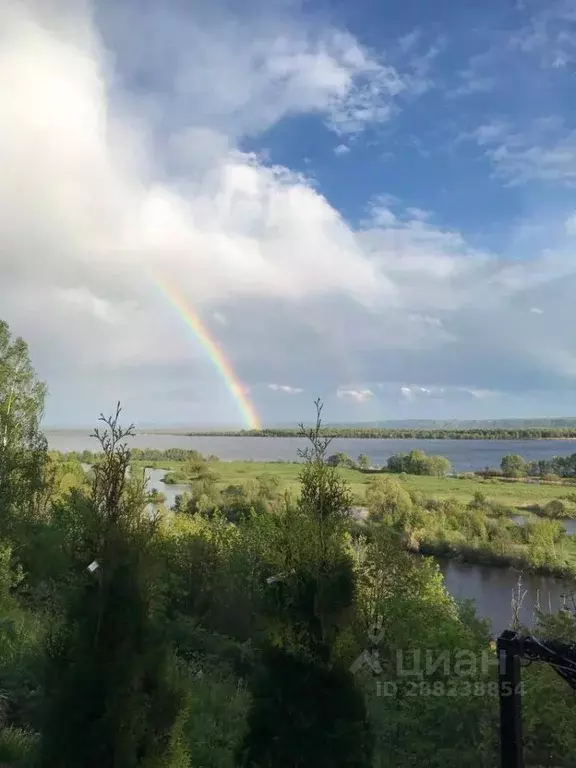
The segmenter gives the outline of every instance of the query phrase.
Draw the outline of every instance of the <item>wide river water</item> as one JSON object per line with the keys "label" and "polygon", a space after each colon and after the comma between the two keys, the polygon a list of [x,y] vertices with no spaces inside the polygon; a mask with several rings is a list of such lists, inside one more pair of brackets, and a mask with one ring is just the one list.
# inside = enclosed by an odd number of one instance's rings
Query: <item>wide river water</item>
{"label": "wide river water", "polygon": [[[401,440],[349,439],[341,438],[333,441],[329,452],[343,451],[353,457],[363,453],[369,456],[373,464],[381,465],[395,452],[421,448],[430,454],[447,456],[456,471],[476,470],[488,466],[498,466],[502,456],[508,453],[517,453],[529,460],[569,455],[576,452],[575,440],[496,441],[466,440]],[[512,596],[518,581],[518,574],[511,569],[463,564],[453,561],[440,562],[447,590],[457,599],[474,598],[478,614],[491,620],[493,632],[497,634],[508,626],[512,615]],[[131,442],[132,447],[164,449],[176,447],[196,449],[205,455],[216,454],[223,460],[294,461],[298,459],[297,449],[305,447],[306,442],[299,438],[212,437],[190,437],[179,435],[138,434]],[[546,577],[523,575],[522,580],[522,592],[526,592],[520,613],[521,620],[531,625],[535,606],[539,605],[544,610],[557,610],[563,603],[563,594],[572,591],[569,587],[558,580]],[[96,450],[97,444],[87,431],[46,431],[51,450],[69,451]],[[185,486],[166,486],[161,481],[164,471],[152,469],[149,473],[149,488],[157,488],[166,494],[168,506],[173,504],[175,495],[186,490]]]}
{"label": "wide river water", "polygon": [[[528,440],[520,441],[498,440],[422,440],[400,439],[357,439],[339,438],[333,440],[329,449],[330,453],[343,452],[355,458],[362,453],[366,454],[374,465],[382,465],[394,453],[419,448],[433,455],[442,455],[448,458],[456,471],[471,471],[490,466],[498,466],[503,455],[511,453],[521,454],[526,460],[548,459],[558,455],[566,456],[576,452],[576,440]],[[203,455],[215,454],[223,460],[284,461],[298,461],[297,449],[306,448],[307,441],[301,438],[237,437],[162,435],[141,433],[135,436],[130,442],[133,447],[164,450],[175,447],[199,450]],[[46,431],[49,447],[54,450],[69,451],[98,450],[96,439],[90,437],[88,431],[71,431]]]}

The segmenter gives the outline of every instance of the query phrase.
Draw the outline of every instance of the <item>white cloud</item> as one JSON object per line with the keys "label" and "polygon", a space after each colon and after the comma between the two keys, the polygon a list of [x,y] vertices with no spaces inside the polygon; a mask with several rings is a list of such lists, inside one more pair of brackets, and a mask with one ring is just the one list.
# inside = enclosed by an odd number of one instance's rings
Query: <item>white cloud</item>
{"label": "white cloud", "polygon": [[303,392],[303,388],[294,387],[287,385],[281,385],[272,383],[267,385],[270,390],[281,392],[288,394],[298,394]]}
{"label": "white cloud", "polygon": [[565,228],[568,235],[576,235],[576,214],[574,214],[565,220]]}
{"label": "white cloud", "polygon": [[485,153],[494,166],[497,175],[513,185],[521,184],[532,181],[559,182],[572,185],[576,182],[576,131],[566,127],[558,115],[521,124],[516,130],[510,125],[500,122],[487,123],[478,127],[473,134],[481,147],[485,147]]}
{"label": "white cloud", "polygon": [[532,15],[524,26],[510,37],[508,45],[514,51],[529,56],[537,57],[541,68],[562,69],[576,61],[576,15],[573,0],[552,0],[542,6]]}
{"label": "white cloud", "polygon": [[[445,394],[510,390],[534,379],[541,388],[576,378],[574,344],[564,315],[571,304],[576,276],[572,222],[566,211],[541,237],[546,246],[532,252],[530,262],[512,262],[472,246],[459,229],[437,224],[433,213],[384,195],[375,200],[361,225],[347,223],[309,178],[239,149],[244,138],[257,136],[286,117],[311,113],[339,134],[353,136],[390,118],[405,97],[421,92],[435,48],[407,67],[392,64],[341,30],[317,27],[304,16],[275,19],[278,10],[229,21],[222,10],[176,14],[159,3],[145,15],[128,3],[108,7],[105,14],[129,14],[101,39],[85,4],[64,0],[60,3],[0,3],[0,312],[30,341],[36,365],[50,381],[61,411],[77,396],[93,412],[101,393],[125,392],[144,410],[158,407],[158,391],[189,392],[198,409],[177,414],[181,420],[205,419],[207,404],[224,419],[234,408],[191,331],[156,285],[159,275],[204,317],[217,323],[219,342],[255,398],[268,382],[297,380],[304,391],[330,391],[337,406],[372,399],[371,381],[394,380],[394,403],[402,380],[433,383],[402,385],[401,393],[426,403]],[[506,123],[481,125],[475,138],[507,179],[567,177],[570,172],[569,133],[559,122],[534,129],[559,155],[555,158],[531,151],[526,136]],[[525,334],[526,306],[542,307],[542,318]],[[300,388],[279,384],[270,389],[288,394]],[[133,83],[147,83],[147,94],[139,95]],[[367,382],[338,388],[337,381]],[[402,44],[412,53],[417,37]]]}
{"label": "white cloud", "polygon": [[407,207],[406,210],[406,215],[411,218],[418,220],[423,221],[427,220],[430,216],[430,212],[421,209],[416,207]]}
{"label": "white cloud", "polygon": [[60,293],[61,300],[82,312],[85,312],[107,323],[114,324],[119,318],[119,314],[116,308],[111,305],[108,301],[93,296],[88,290],[81,288],[74,288],[70,289],[63,289]]}
{"label": "white cloud", "polygon": [[499,395],[499,393],[495,391],[486,389],[467,388],[463,388],[461,391],[469,394],[473,397],[477,399],[483,400],[483,399],[495,397]]}
{"label": "white cloud", "polygon": [[441,328],[444,326],[440,318],[426,315],[412,315],[410,319],[416,322],[420,322],[434,327]]}
{"label": "white cloud", "polygon": [[543,310],[537,307],[531,307],[530,310],[531,313],[539,315],[543,314]]}
{"label": "white cloud", "polygon": [[434,385],[429,385],[425,386],[419,385],[402,385],[399,387],[402,398],[408,401],[412,401],[418,399],[428,399],[432,398],[437,399],[442,397],[446,391],[445,387]]}
{"label": "white cloud", "polygon": [[493,90],[496,84],[496,78],[489,76],[480,76],[472,70],[466,70],[459,75],[462,81],[460,85],[446,91],[446,95],[450,98],[458,98],[483,93],[487,93]]}
{"label": "white cloud", "polygon": [[334,154],[338,156],[340,156],[348,153],[351,151],[349,146],[344,144],[340,144],[334,148]]}
{"label": "white cloud", "polygon": [[343,387],[339,387],[337,391],[337,397],[340,399],[351,399],[359,403],[363,403],[374,396],[374,394],[371,390],[366,388],[362,389],[358,389]]}
{"label": "white cloud", "polygon": [[421,36],[421,31],[416,29],[400,38],[398,42],[401,49],[405,54],[411,51],[418,42]]}
{"label": "white cloud", "polygon": [[[140,118],[132,120],[112,108],[108,94],[109,63],[87,17],[71,5],[56,19],[36,17],[29,6],[11,5],[0,10],[4,35],[0,50],[0,161],[3,171],[0,181],[3,286],[40,281],[48,294],[52,285],[89,290],[100,300],[139,295],[159,272],[175,282],[183,293],[195,302],[244,294],[302,296],[309,292],[343,290],[367,297],[378,290],[379,277],[361,253],[340,217],[305,179],[281,168],[264,168],[254,157],[235,151],[215,127],[202,126],[171,138],[171,151],[187,160],[185,183],[157,181]],[[260,114],[260,127],[292,110],[333,109],[335,97],[343,104],[356,71],[373,67],[352,38],[334,35],[327,41],[307,45],[301,40],[281,40],[268,51],[260,40],[248,56],[250,64],[264,55],[268,80],[257,84],[255,89],[276,94],[276,83],[284,84],[276,100],[267,98],[258,107],[274,103],[274,114]],[[216,114],[235,109],[254,117],[253,97],[245,88],[216,89],[213,104]],[[203,92],[198,119],[203,115],[216,78],[211,77],[210,91]]]}
{"label": "white cloud", "polygon": [[405,386],[405,385],[400,387],[400,392],[403,397],[408,400],[410,400],[413,398],[414,394],[411,388],[412,387]]}

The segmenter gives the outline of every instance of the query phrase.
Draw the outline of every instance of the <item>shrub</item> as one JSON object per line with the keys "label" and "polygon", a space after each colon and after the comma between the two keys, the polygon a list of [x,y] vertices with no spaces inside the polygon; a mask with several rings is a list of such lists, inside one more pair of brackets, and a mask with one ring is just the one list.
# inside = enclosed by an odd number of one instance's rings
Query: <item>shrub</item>
{"label": "shrub", "polygon": [[515,454],[508,454],[503,457],[501,461],[501,469],[505,477],[514,478],[524,477],[527,474],[528,468],[527,462],[519,455]]}
{"label": "shrub", "polygon": [[37,749],[38,736],[30,731],[12,727],[0,728],[0,757],[1,765],[6,766],[17,766],[20,768],[31,768],[35,763],[35,757]]}
{"label": "shrub", "polygon": [[492,501],[488,503],[488,508],[487,510],[488,514],[494,517],[508,517],[516,513],[516,511],[514,507],[501,502],[496,501]]}
{"label": "shrub", "polygon": [[397,453],[390,457],[387,462],[387,470],[394,473],[405,473],[415,475],[426,475],[443,476],[451,471],[451,464],[449,460],[442,456],[427,456],[423,450],[414,449],[407,454],[403,453]]}
{"label": "shrub", "polygon": [[547,503],[543,509],[543,513],[546,517],[555,518],[567,518],[576,517],[576,504],[572,501],[564,499],[554,499]]}
{"label": "shrub", "polygon": [[488,503],[488,499],[485,494],[481,491],[476,491],[473,496],[471,500],[468,504],[468,508],[473,509],[484,509]]}
{"label": "shrub", "polygon": [[366,491],[366,503],[370,512],[370,517],[374,520],[379,521],[386,517],[394,519],[403,518],[411,512],[413,508],[413,502],[410,495],[398,481],[391,478],[379,478],[370,482]]}

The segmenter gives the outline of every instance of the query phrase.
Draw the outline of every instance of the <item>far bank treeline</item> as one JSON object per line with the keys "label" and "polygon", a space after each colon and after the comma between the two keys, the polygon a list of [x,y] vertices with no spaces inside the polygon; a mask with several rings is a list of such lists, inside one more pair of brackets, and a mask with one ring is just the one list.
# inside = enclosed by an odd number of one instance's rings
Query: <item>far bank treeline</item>
{"label": "far bank treeline", "polygon": [[[434,439],[457,440],[525,440],[548,439],[576,439],[576,427],[499,428],[471,428],[467,429],[425,428],[391,428],[369,427],[333,427],[325,426],[322,431],[322,437],[364,439]],[[295,428],[267,428],[259,430],[191,431],[185,434],[189,436],[237,437],[301,437],[300,430]],[[156,433],[170,434],[157,429]]]}

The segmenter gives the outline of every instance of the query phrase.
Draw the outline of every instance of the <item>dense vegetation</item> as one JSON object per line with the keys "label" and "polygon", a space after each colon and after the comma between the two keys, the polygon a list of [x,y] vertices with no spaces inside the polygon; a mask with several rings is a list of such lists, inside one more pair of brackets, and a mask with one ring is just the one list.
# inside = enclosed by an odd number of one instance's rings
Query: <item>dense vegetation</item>
{"label": "dense vegetation", "polygon": [[[576,426],[564,427],[532,427],[528,428],[518,427],[472,427],[463,429],[443,428],[369,427],[365,426],[343,427],[339,426],[323,428],[322,437],[366,439],[434,439],[467,440],[523,440],[546,439],[576,439]],[[258,430],[192,431],[185,433],[191,436],[281,437],[301,437],[299,429],[287,428],[268,428]],[[169,432],[159,431],[159,433],[171,433]]]}
{"label": "dense vegetation", "polygon": [[[185,455],[185,473],[196,484],[177,512],[150,508],[150,495],[128,445],[133,430],[121,428],[119,410],[94,432],[99,456],[88,474],[76,458],[49,454],[39,429],[45,389],[37,381],[24,342],[12,339],[5,324],[0,325],[0,759],[2,766],[157,768],[372,766],[376,768],[494,768],[499,764],[495,653],[488,630],[469,604],[457,605],[446,592],[436,562],[409,554],[423,525],[428,531],[455,531],[451,519],[482,537],[487,518],[498,520],[498,511],[478,496],[475,508],[441,504],[437,508],[409,493],[393,475],[367,475],[370,521],[361,527],[350,516],[352,496],[343,469],[330,465],[319,419],[307,435],[309,447],[291,471],[299,473],[299,486],[287,494],[263,475],[251,497],[227,492],[214,478],[219,463]],[[533,665],[522,673],[526,683],[524,722],[528,766],[569,765],[576,748],[576,703],[569,687],[549,667]],[[575,618],[566,610],[557,616],[539,615],[539,634],[576,640]],[[557,533],[550,525],[526,543],[537,555]],[[424,664],[428,654],[444,654],[448,664]],[[413,476],[418,481],[452,482],[441,478]]]}
{"label": "dense vegetation", "polygon": [[390,472],[397,473],[403,473],[415,475],[430,475],[442,477],[451,471],[451,465],[448,459],[442,456],[428,456],[424,451],[418,450],[413,450],[408,453],[397,453],[390,457],[387,462],[387,468]]}
{"label": "dense vegetation", "polygon": [[[560,522],[551,522],[576,516],[576,494],[567,492],[563,498],[557,498],[558,488],[551,488],[551,498],[538,501],[530,494],[529,514],[520,525],[513,516],[519,511],[504,498],[497,497],[500,483],[477,479],[469,484],[475,490],[466,497],[458,498],[449,492],[457,480],[442,480],[448,487],[444,496],[426,494],[419,486],[419,477],[430,477],[430,470],[424,461],[431,458],[414,452],[400,459],[415,462],[413,479],[407,484],[402,475],[373,472],[367,474],[361,491],[350,497],[350,501],[360,505],[372,523],[383,524],[397,535],[399,543],[410,551],[463,559],[469,562],[516,566],[520,568],[565,576],[576,575],[576,548]],[[174,482],[185,484],[187,491],[176,496],[175,511],[180,513],[210,515],[220,513],[235,524],[253,510],[261,514],[269,513],[282,499],[287,489],[275,465],[245,464],[253,472],[235,476],[235,482],[225,482],[227,463],[215,464],[199,457],[179,464],[177,470],[165,475],[169,485]],[[341,480],[349,475],[350,468],[342,457],[331,463],[327,459],[327,465],[338,469]],[[433,476],[441,476],[437,470]]]}
{"label": "dense vegetation", "polygon": [[562,478],[576,478],[576,452],[566,457],[556,456],[548,460],[527,461],[519,455],[513,454],[506,455],[502,459],[500,468],[504,476],[509,477],[535,477],[552,480]]}
{"label": "dense vegetation", "polygon": [[[537,486],[516,482],[517,457],[505,456],[502,461],[503,470],[491,470],[485,480],[482,472],[463,478],[445,478],[451,464],[443,457],[427,456],[423,451],[414,450],[406,454],[393,454],[383,469],[369,468],[370,459],[362,454],[356,460],[341,452],[329,455],[326,460],[328,466],[338,468],[341,479],[348,479],[352,500],[374,520],[380,520],[401,535],[403,544],[411,551],[464,560],[468,562],[498,565],[512,565],[523,569],[567,577],[576,573],[576,549],[561,523],[549,524],[539,518],[559,520],[576,517],[576,493],[568,491],[562,494],[555,482]],[[220,462],[214,455],[204,459],[200,453],[194,450],[185,452],[186,460],[159,462],[173,468],[164,477],[165,484],[183,484],[187,489],[176,497],[174,510],[179,513],[212,515],[217,511],[234,523],[252,510],[269,512],[273,504],[281,500],[285,491],[298,492],[300,467],[286,463]],[[373,509],[378,487],[388,500],[385,515]],[[154,494],[149,501],[162,503],[161,495]],[[423,482],[426,477],[439,479],[433,484]],[[522,524],[518,523],[518,512],[523,512]],[[394,505],[400,503],[400,516]],[[502,478],[492,477],[496,471]]]}

